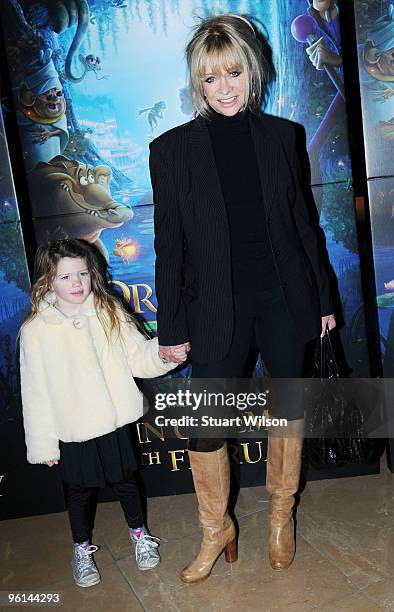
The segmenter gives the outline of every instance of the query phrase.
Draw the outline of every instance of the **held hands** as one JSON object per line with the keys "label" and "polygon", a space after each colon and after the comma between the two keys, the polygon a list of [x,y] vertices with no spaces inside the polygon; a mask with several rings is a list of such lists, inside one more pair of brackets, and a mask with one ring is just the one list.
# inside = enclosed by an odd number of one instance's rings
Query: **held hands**
{"label": "held hands", "polygon": [[183,363],[187,358],[187,353],[190,351],[191,347],[189,342],[178,345],[170,346],[159,346],[159,354],[161,358],[164,362],[171,362],[179,364]]}
{"label": "held hands", "polygon": [[322,330],[321,337],[323,337],[326,331],[327,325],[329,330],[330,330],[336,327],[336,322],[334,314],[329,314],[331,315],[324,316],[321,318],[322,322]]}
{"label": "held hands", "polygon": [[48,461],[44,461],[43,464],[48,466],[49,467],[53,467],[54,465],[58,465],[58,460],[50,460]]}

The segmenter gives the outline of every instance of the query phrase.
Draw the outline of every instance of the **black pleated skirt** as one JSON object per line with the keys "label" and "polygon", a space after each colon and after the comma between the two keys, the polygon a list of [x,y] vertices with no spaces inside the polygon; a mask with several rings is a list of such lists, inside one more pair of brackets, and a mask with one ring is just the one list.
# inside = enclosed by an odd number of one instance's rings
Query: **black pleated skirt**
{"label": "black pleated skirt", "polygon": [[104,487],[108,484],[113,484],[132,477],[133,473],[137,468],[137,462],[133,448],[130,425],[126,425],[105,435],[83,442],[60,442],[60,460],[59,464],[63,481],[71,485],[86,487]]}

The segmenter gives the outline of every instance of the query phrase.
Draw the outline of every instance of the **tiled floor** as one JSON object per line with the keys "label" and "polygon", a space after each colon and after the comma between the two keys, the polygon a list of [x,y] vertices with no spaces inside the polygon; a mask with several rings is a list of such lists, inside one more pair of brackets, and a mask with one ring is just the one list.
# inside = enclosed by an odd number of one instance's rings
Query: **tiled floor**
{"label": "tiled floor", "polygon": [[266,546],[268,530],[268,497],[264,487],[244,489],[240,492],[236,512],[240,527],[239,560],[232,566],[219,559],[209,580],[197,585],[183,585],[178,578],[179,571],[198,550],[200,538],[194,494],[150,499],[148,505],[151,532],[161,538],[162,563],[157,570],[142,573],[136,568],[120,507],[116,502],[99,505],[96,522],[95,542],[102,547],[95,557],[103,578],[100,584],[89,589],[75,588],[70,572],[70,541],[68,519],[64,513],[0,522],[0,591],[29,589],[63,593],[62,612],[99,611],[172,611],[187,612],[196,610],[215,611],[291,611],[302,612],[307,610],[369,612],[394,610],[394,478],[384,466],[381,475],[314,482],[308,484],[303,494],[298,512],[298,551],[293,565],[286,572],[273,572],[268,564]]}

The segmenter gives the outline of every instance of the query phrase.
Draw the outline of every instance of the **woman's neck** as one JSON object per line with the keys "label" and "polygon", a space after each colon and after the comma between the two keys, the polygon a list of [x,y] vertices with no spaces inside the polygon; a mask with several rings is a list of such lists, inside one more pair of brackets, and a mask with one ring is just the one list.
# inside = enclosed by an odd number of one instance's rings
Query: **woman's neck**
{"label": "woman's neck", "polygon": [[247,115],[248,111],[247,108],[245,111],[241,110],[235,114],[230,116],[218,112],[212,108],[210,110],[210,116],[209,118],[213,121],[215,120],[229,123],[242,121]]}
{"label": "woman's neck", "polygon": [[212,109],[207,122],[208,127],[212,132],[228,134],[248,131],[249,127],[248,117],[249,111],[239,112],[237,114],[230,116],[224,115],[215,111]]}

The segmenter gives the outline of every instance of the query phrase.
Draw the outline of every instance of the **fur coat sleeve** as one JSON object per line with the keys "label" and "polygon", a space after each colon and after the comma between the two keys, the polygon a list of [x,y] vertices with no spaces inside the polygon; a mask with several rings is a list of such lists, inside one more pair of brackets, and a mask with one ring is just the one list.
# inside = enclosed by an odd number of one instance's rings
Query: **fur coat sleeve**
{"label": "fur coat sleeve", "polygon": [[133,323],[122,322],[122,334],[129,367],[133,376],[139,378],[153,378],[164,374],[177,367],[177,363],[164,363],[159,355],[158,338],[148,339],[144,337]]}
{"label": "fur coat sleeve", "polygon": [[27,458],[30,463],[36,464],[51,460],[58,460],[60,456],[58,435],[56,431],[52,404],[48,392],[48,386],[46,380],[46,369],[40,349],[39,337],[30,331],[28,326],[21,331],[20,352],[21,387],[25,435],[27,450]]}

